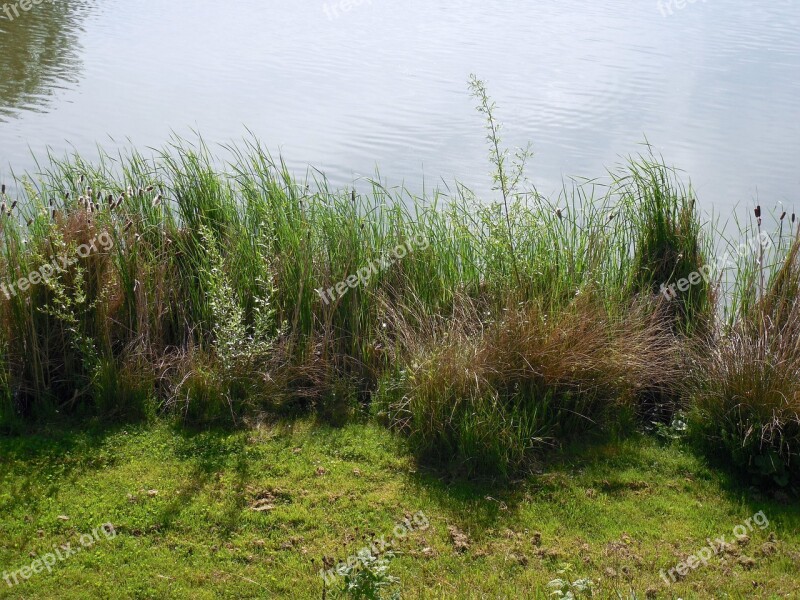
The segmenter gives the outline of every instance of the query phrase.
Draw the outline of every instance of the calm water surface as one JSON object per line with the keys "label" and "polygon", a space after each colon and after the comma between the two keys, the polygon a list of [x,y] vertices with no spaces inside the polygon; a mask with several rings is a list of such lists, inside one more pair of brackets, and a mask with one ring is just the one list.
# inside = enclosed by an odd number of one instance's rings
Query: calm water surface
{"label": "calm water surface", "polygon": [[209,143],[230,143],[252,132],[302,176],[310,164],[325,172],[336,185],[380,172],[392,184],[405,183],[412,191],[456,179],[482,192],[490,188],[483,124],[465,87],[470,72],[486,79],[505,126],[504,141],[511,146],[532,142],[536,154],[529,173],[542,191],[556,190],[565,175],[598,176],[626,155],[640,151],[645,137],[667,160],[688,172],[705,206],[722,213],[758,198],[763,204],[795,203],[800,182],[800,7],[796,1],[742,2],[711,0],[660,10],[657,0],[592,2],[583,0],[353,0],[349,3],[330,0],[240,0],[225,3],[207,0],[50,0],[0,21],[0,177],[35,167],[31,153],[41,156],[50,147],[58,156],[73,148],[91,157],[97,146],[161,147],[173,132],[191,137],[198,130]]}

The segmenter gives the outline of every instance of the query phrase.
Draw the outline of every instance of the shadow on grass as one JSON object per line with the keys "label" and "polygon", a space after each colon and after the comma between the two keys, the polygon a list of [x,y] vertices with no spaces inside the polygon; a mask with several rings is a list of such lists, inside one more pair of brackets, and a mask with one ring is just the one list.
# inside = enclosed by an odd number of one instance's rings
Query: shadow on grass
{"label": "shadow on grass", "polygon": [[409,481],[410,494],[426,494],[447,515],[447,519],[466,529],[480,530],[496,527],[498,523],[513,520],[524,504],[562,502],[572,488],[582,494],[602,493],[622,501],[640,494],[662,494],[668,487],[690,493],[681,486],[693,486],[695,493],[722,494],[733,504],[745,507],[752,514],[763,510],[780,530],[795,531],[800,527],[800,503],[788,491],[755,487],[747,475],[728,464],[712,459],[684,441],[666,442],[650,434],[634,433],[622,438],[615,436],[596,436],[576,442],[548,455],[526,476],[517,480],[485,479],[468,480],[455,474],[444,465],[421,464],[419,470]]}
{"label": "shadow on grass", "polygon": [[[419,463],[414,473],[402,475],[409,498],[425,496],[444,514],[447,521],[472,530],[489,530],[513,517],[529,502],[558,502],[563,496],[565,486],[594,487],[601,493],[619,498],[645,490],[659,494],[663,485],[684,485],[687,479],[714,493],[726,494],[733,503],[745,506],[753,513],[763,510],[782,527],[800,526],[800,505],[789,497],[755,489],[732,467],[710,461],[686,444],[679,449],[688,458],[665,467],[656,465],[659,445],[651,436],[632,434],[626,438],[596,437],[580,441],[549,455],[527,476],[512,481],[498,478],[466,479],[445,464]],[[147,423],[65,422],[46,425],[21,437],[0,437],[0,481],[11,488],[0,504],[0,513],[36,515],[43,500],[87,474],[114,466],[118,460],[108,439],[123,431],[136,432],[151,427]],[[256,457],[252,454],[251,429],[221,427],[199,430],[174,423],[170,429],[173,439],[169,452],[187,468],[186,483],[158,514],[158,528],[167,530],[175,526],[195,499],[216,485],[222,474],[228,474],[227,499],[219,524],[220,534],[228,538],[240,529],[248,502],[250,483],[264,473],[252,471]],[[276,435],[280,440],[291,430],[296,418],[272,419],[270,426],[286,427]],[[397,451],[411,454],[405,444],[399,444]],[[665,456],[670,453],[663,442]]]}
{"label": "shadow on grass", "polygon": [[[58,422],[51,422],[26,431],[24,435],[0,436],[0,473],[18,482],[11,490],[5,503],[0,502],[0,513],[12,512],[23,508],[27,511],[35,511],[42,500],[53,495],[62,487],[70,484],[75,475],[107,468],[113,466],[117,460],[115,456],[105,451],[108,438],[126,429],[140,426],[123,423],[103,423],[95,421],[81,423],[66,420]],[[12,484],[6,480],[5,486]]]}
{"label": "shadow on grass", "polygon": [[161,513],[160,520],[166,530],[179,519],[184,509],[208,487],[216,482],[221,472],[228,469],[232,460],[234,474],[233,495],[236,501],[225,510],[223,534],[227,537],[235,532],[241,519],[241,512],[247,501],[246,487],[251,478],[247,452],[247,439],[244,431],[228,427],[204,430],[189,429],[176,425],[171,429],[178,437],[178,446],[175,451],[175,458],[193,464],[192,471],[188,477],[189,485],[181,489],[178,495]]}

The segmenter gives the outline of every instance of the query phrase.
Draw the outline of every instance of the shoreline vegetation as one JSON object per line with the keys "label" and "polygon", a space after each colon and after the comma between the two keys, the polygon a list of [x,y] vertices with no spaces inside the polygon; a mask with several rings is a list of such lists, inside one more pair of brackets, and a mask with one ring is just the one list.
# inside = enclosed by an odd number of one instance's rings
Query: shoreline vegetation
{"label": "shoreline vegetation", "polygon": [[[735,238],[724,238],[700,216],[692,188],[650,150],[611,172],[607,181],[570,182],[556,198],[543,197],[524,177],[530,150],[504,150],[494,107],[479,79],[470,83],[486,125],[495,198],[478,198],[464,187],[419,198],[373,181],[369,190],[330,189],[325,179],[298,181],[255,140],[245,141],[223,166],[203,142],[176,141],[151,159],[135,151],[89,163],[78,156],[49,160],[0,191],[0,283],[16,293],[0,295],[0,478],[0,506],[12,516],[0,524],[0,554],[14,574],[31,563],[20,550],[62,542],[101,519],[118,530],[117,550],[102,546],[102,569],[88,552],[63,563],[67,589],[115,594],[118,585],[133,597],[218,597],[208,590],[223,582],[230,597],[280,596],[384,598],[399,583],[388,566],[419,594],[436,587],[429,597],[465,597],[511,594],[525,584],[542,597],[591,597],[594,589],[655,599],[665,584],[674,593],[794,593],[793,571],[800,560],[795,513],[781,505],[797,493],[800,474],[800,227],[795,214],[763,214],[759,205]],[[758,561],[744,553],[750,537],[714,547],[714,568],[693,576],[705,536],[720,535],[753,514],[767,514],[772,529],[760,537]],[[398,543],[399,554],[362,555],[366,532],[378,538],[417,513],[431,525]],[[59,588],[42,575],[40,597],[58,597]],[[728,578],[733,569],[751,571],[743,581]],[[663,549],[661,512],[672,547]],[[132,569],[168,575],[141,578]],[[186,566],[171,563],[177,548]],[[545,570],[525,569],[536,558]],[[73,525],[65,507],[80,515]]]}
{"label": "shoreline vegetation", "polygon": [[[61,256],[75,256],[70,264],[0,300],[0,429],[12,432],[53,415],[135,419],[157,414],[176,415],[189,424],[238,423],[255,414],[315,414],[334,425],[369,415],[407,436],[421,459],[447,463],[464,474],[508,478],[528,472],[542,456],[581,436],[686,423],[694,441],[768,483],[789,486],[800,474],[799,366],[800,225],[794,214],[775,216],[775,231],[766,230],[759,206],[739,237],[760,242],[737,254],[728,278],[702,276],[721,242],[701,223],[693,191],[652,152],[611,173],[611,184],[574,183],[553,199],[542,197],[523,175],[529,150],[513,154],[502,148],[493,104],[480,80],[470,84],[485,118],[497,201],[479,199],[461,186],[455,196],[413,197],[373,182],[370,193],[329,189],[325,180],[299,182],[255,140],[233,149],[233,160],[221,168],[202,141],[194,145],[180,140],[151,160],[137,153],[89,164],[78,157],[43,165],[39,174],[15,181],[20,197],[2,196],[0,282],[21,282]],[[412,249],[372,270],[360,280],[362,267],[398,248]],[[318,290],[333,286],[338,296],[321,303]],[[97,249],[92,240],[109,240]]]}

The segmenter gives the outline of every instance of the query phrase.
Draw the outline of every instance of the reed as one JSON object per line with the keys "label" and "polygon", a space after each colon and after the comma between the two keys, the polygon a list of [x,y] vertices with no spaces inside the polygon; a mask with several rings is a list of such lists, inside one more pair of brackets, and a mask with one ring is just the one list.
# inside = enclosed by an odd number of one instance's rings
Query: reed
{"label": "reed", "polygon": [[[0,298],[0,427],[9,430],[57,412],[117,419],[168,413],[191,422],[237,422],[254,411],[314,411],[335,423],[370,410],[404,433],[421,454],[456,463],[459,469],[510,476],[526,468],[544,451],[596,430],[622,431],[628,426],[670,421],[676,409],[693,407],[698,433],[730,449],[737,443],[750,458],[768,454],[786,466],[797,461],[796,351],[797,233],[781,224],[774,253],[737,265],[732,298],[720,293],[719,281],[706,281],[670,302],[660,290],[706,265],[718,240],[700,222],[692,189],[649,150],[601,181],[568,182],[555,198],[546,198],[525,180],[526,150],[512,157],[499,140],[493,104],[477,79],[472,86],[486,119],[495,196],[480,199],[463,187],[422,197],[372,181],[369,189],[332,189],[323,175],[298,180],[254,138],[229,149],[224,163],[203,143],[177,139],[152,158],[133,152],[88,163],[78,156],[48,160],[3,192],[4,212],[0,217],[0,280],[10,284],[105,234],[114,247],[91,252],[41,282]],[[415,239],[426,241],[326,303],[317,291],[348,280],[383,255]],[[742,232],[760,231],[760,220]]]}

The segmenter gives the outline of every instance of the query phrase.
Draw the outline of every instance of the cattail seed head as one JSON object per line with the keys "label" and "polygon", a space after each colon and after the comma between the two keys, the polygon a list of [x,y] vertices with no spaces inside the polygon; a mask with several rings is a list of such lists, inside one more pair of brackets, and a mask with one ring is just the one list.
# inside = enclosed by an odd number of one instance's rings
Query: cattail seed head
{"label": "cattail seed head", "polygon": [[780,220],[783,221],[786,216],[787,213],[785,211],[783,212],[782,213],[780,217]]}
{"label": "cattail seed head", "polygon": [[761,209],[760,205],[757,205],[754,211],[756,218],[760,218],[761,216]]}

